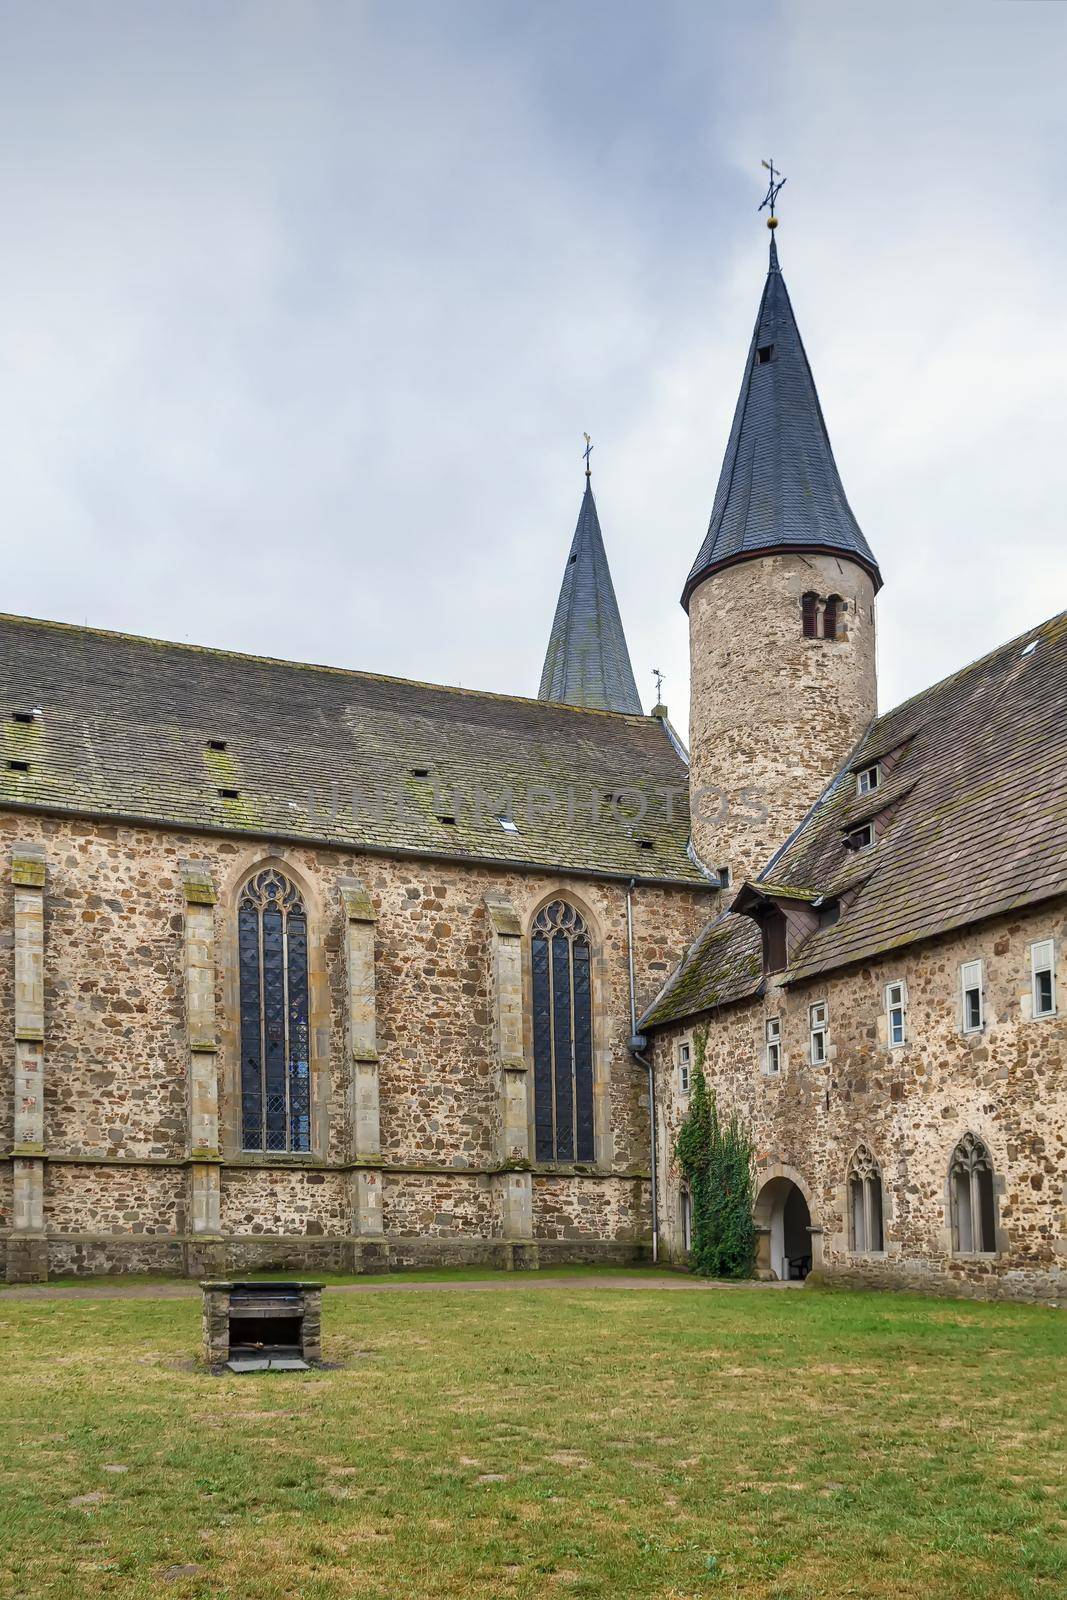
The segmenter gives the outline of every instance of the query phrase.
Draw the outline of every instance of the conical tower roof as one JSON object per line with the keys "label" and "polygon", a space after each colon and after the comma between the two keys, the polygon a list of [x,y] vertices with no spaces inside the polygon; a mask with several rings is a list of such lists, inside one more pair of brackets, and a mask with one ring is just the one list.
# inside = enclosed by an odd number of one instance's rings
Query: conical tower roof
{"label": "conical tower roof", "polygon": [[642,713],[590,483],[588,478],[557,604],[539,688],[539,699],[589,708],[638,714]]}
{"label": "conical tower roof", "polygon": [[739,561],[784,550],[836,553],[855,562],[870,573],[877,591],[882,582],[877,562],[848,504],[830,444],[815,385],[779,265],[775,240],[771,239],[769,268],[707,533],[685,585],[681,603],[687,608],[692,591],[711,573]]}

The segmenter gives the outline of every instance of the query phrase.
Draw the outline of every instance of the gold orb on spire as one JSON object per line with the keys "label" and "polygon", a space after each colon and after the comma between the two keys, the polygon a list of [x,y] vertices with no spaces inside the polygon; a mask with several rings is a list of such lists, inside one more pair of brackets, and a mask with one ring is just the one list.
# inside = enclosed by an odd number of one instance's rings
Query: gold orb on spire
{"label": "gold orb on spire", "polygon": [[777,228],[779,221],[778,217],[772,216],[767,219],[767,227],[772,230]]}

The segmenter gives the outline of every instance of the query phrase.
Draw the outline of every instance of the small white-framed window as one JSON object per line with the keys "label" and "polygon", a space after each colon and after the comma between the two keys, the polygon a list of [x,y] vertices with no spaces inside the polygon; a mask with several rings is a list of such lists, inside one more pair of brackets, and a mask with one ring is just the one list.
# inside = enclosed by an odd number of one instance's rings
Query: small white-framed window
{"label": "small white-framed window", "polygon": [[691,1194],[688,1188],[683,1188],[681,1192],[681,1227],[683,1247],[687,1254],[692,1250],[692,1201]]}
{"label": "small white-framed window", "polygon": [[961,964],[962,1032],[967,1033],[974,1033],[982,1031],[984,1024],[983,969],[981,959]]}
{"label": "small white-framed window", "polygon": [[874,843],[874,834],[873,825],[868,822],[852,830],[846,834],[844,842],[847,849],[854,852],[858,852],[871,848]]}
{"label": "small white-framed window", "polygon": [[1054,940],[1049,939],[1031,943],[1032,1014],[1035,1019],[1056,1015],[1055,948]]}
{"label": "small white-framed window", "polygon": [[828,1010],[826,1001],[809,1005],[810,1062],[816,1065],[825,1063],[827,1056]]}
{"label": "small white-framed window", "polygon": [[856,775],[856,782],[857,794],[865,795],[879,788],[881,781],[881,769],[879,763],[875,763],[858,771]]}
{"label": "small white-framed window", "polygon": [[678,1085],[680,1094],[689,1096],[691,1089],[691,1045],[689,1041],[682,1041],[678,1047]]}
{"label": "small white-framed window", "polygon": [[781,1068],[781,1023],[780,1018],[771,1018],[766,1020],[765,1029],[765,1044],[763,1069],[766,1075],[779,1075]]}
{"label": "small white-framed window", "polygon": [[906,983],[902,980],[887,983],[885,990],[885,1002],[887,1021],[887,1033],[888,1043],[891,1048],[902,1046],[906,1043],[906,1021],[907,999]]}

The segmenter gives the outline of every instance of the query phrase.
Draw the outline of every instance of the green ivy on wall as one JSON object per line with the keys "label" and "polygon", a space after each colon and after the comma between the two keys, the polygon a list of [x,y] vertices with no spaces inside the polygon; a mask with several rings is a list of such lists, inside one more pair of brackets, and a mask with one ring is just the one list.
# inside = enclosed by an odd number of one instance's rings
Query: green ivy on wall
{"label": "green ivy on wall", "polygon": [[714,1093],[708,1090],[704,1069],[708,1033],[705,1027],[694,1034],[695,1068],[689,1111],[680,1129],[676,1147],[677,1158],[687,1181],[691,1200],[691,1266],[699,1275],[740,1280],[751,1276],[756,1262],[756,1233],[753,1219],[754,1185],[753,1168],[754,1146],[736,1111],[725,1124],[720,1118]]}

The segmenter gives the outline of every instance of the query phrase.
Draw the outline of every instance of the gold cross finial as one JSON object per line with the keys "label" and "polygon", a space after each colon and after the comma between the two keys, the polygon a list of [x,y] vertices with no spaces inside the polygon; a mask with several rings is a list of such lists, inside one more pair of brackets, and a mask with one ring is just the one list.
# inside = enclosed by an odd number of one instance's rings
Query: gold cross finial
{"label": "gold cross finial", "polygon": [[585,474],[588,480],[591,476],[590,458],[593,447],[590,435],[583,432],[583,436],[586,442],[586,447],[583,453],[585,461]]}
{"label": "gold cross finial", "polygon": [[769,216],[766,225],[773,230],[778,226],[778,220],[775,214],[775,206],[778,194],[786,180],[775,167],[772,160],[762,160],[762,166],[769,172],[769,182],[767,192],[757,211],[760,211],[769,206]]}

